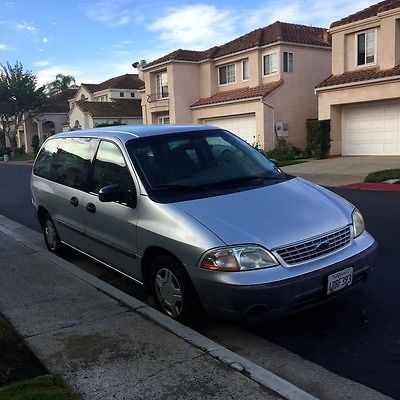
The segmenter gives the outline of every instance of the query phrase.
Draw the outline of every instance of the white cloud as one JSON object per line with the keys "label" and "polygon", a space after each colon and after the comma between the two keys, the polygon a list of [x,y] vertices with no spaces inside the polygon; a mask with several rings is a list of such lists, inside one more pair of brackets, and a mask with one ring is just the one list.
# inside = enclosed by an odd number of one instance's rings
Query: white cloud
{"label": "white cloud", "polygon": [[130,3],[128,0],[116,0],[112,1],[106,0],[99,0],[99,1],[91,3],[91,8],[87,10],[87,16],[93,20],[104,23],[111,27],[125,26],[131,21],[130,10],[123,8]]}
{"label": "white cloud", "polygon": [[291,2],[283,7],[281,1],[275,0],[256,10],[252,9],[243,19],[246,23],[246,29],[253,29],[265,26],[276,21],[288,22],[323,27],[328,27],[331,23],[348,15],[361,10],[375,3],[377,0],[354,0],[350,2],[347,0],[337,0],[334,2],[322,2],[318,0],[307,0],[303,1],[297,0]]}
{"label": "white cloud", "polygon": [[26,21],[23,21],[20,23],[15,24],[15,28],[19,30],[25,30],[30,32],[34,32],[37,31],[37,28],[32,24],[27,23]]}
{"label": "white cloud", "polygon": [[49,41],[50,40],[46,37],[45,36],[42,40],[42,43],[48,43]]}
{"label": "white cloud", "polygon": [[[80,64],[78,68],[74,65],[60,64],[53,64],[40,68],[42,66],[37,65],[39,68],[33,68],[35,74],[39,85],[44,85],[51,81],[55,80],[57,74],[72,75],[75,79],[77,84],[86,83],[99,83],[113,77],[127,73],[133,73],[135,72],[130,62],[122,63],[97,63],[93,59],[87,64]],[[99,67],[94,69],[93,66],[96,63]]]}
{"label": "white cloud", "polygon": [[129,74],[136,73],[138,72],[132,67],[131,63],[127,62],[126,63],[114,64],[110,65],[110,70],[113,71],[113,75],[111,76],[106,77],[105,79],[108,79],[114,76],[116,76],[129,73]]}
{"label": "white cloud", "polygon": [[35,67],[46,67],[52,65],[52,61],[50,60],[38,60],[40,61],[33,62],[32,66],[33,65]]}
{"label": "white cloud", "polygon": [[236,33],[236,24],[240,18],[240,15],[231,10],[218,9],[217,7],[205,4],[196,4],[178,8],[170,9],[167,14],[158,18],[149,26],[149,31],[160,33],[160,39],[166,43],[171,47],[184,47],[196,50],[205,49],[217,44],[221,44],[235,37]]}
{"label": "white cloud", "polygon": [[44,85],[54,80],[55,80],[57,74],[61,73],[65,75],[70,75],[74,76],[77,81],[81,75],[81,70],[76,68],[64,65],[50,65],[46,68],[40,69],[35,72],[37,79],[38,85]]}
{"label": "white cloud", "polygon": [[9,47],[5,44],[0,43],[0,51],[4,51],[9,49]]}

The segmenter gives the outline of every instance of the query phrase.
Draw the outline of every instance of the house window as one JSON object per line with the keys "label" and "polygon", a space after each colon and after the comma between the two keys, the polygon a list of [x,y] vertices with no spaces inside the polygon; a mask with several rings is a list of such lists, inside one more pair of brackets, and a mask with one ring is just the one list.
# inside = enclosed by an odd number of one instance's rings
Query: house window
{"label": "house window", "polygon": [[161,124],[170,124],[170,119],[168,115],[166,116],[159,116],[158,119],[158,123]]}
{"label": "house window", "polygon": [[375,63],[376,49],[376,31],[374,30],[369,31],[357,34],[357,64],[358,66],[362,65],[371,64]]}
{"label": "house window", "polygon": [[95,98],[95,101],[100,102],[107,102],[107,95],[101,95],[103,96],[99,96]]}
{"label": "house window", "polygon": [[283,72],[293,72],[293,53],[291,52],[283,52]]}
{"label": "house window", "polygon": [[222,85],[236,82],[235,71],[235,64],[228,64],[230,65],[226,65],[219,67],[219,84]]}
{"label": "house window", "polygon": [[120,92],[120,97],[124,97],[124,92]]}
{"label": "house window", "polygon": [[161,99],[168,98],[168,87],[167,72],[165,71],[166,72],[159,73],[155,75],[156,83],[156,94],[158,99]]}
{"label": "house window", "polygon": [[242,61],[242,80],[245,81],[249,79],[249,60],[247,59]]}
{"label": "house window", "polygon": [[263,56],[263,66],[264,76],[278,73],[278,54],[279,53],[275,52],[274,53],[270,53]]}
{"label": "house window", "polygon": [[134,98],[135,97],[135,93],[133,92],[131,92],[130,95],[131,98]]}

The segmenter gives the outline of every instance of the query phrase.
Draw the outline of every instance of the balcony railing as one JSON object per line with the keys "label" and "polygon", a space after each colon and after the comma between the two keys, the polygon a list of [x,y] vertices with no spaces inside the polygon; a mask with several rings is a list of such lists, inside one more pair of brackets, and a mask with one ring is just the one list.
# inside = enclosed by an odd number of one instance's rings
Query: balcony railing
{"label": "balcony railing", "polygon": [[149,103],[158,101],[167,100],[168,100],[169,94],[167,90],[163,90],[162,92],[159,92],[151,94],[147,96],[147,100]]}

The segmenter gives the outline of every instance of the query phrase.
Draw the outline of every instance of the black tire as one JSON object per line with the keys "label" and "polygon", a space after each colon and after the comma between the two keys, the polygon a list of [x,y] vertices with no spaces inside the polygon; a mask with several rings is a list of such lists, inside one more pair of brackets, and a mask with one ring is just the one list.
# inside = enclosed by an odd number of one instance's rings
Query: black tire
{"label": "black tire", "polygon": [[158,307],[162,312],[174,319],[183,322],[187,322],[192,320],[195,312],[199,310],[199,304],[195,293],[191,283],[179,261],[168,255],[160,255],[154,259],[151,267],[152,271],[151,278],[151,290]]}
{"label": "black tire", "polygon": [[61,241],[54,223],[49,214],[46,214],[43,219],[42,223],[42,227],[44,239],[47,247],[49,251],[55,254],[60,255],[64,254],[65,247]]}

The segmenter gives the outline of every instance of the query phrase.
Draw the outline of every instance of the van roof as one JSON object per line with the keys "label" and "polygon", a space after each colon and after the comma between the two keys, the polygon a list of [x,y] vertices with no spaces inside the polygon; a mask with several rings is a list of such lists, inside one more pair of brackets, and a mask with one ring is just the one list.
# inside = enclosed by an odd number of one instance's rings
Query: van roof
{"label": "van roof", "polygon": [[86,130],[72,131],[60,133],[52,137],[101,137],[105,138],[110,137],[117,138],[124,142],[134,138],[154,136],[158,135],[175,133],[193,131],[204,131],[216,129],[216,127],[205,125],[176,125],[165,124],[161,125],[128,125],[114,126],[90,129]]}

